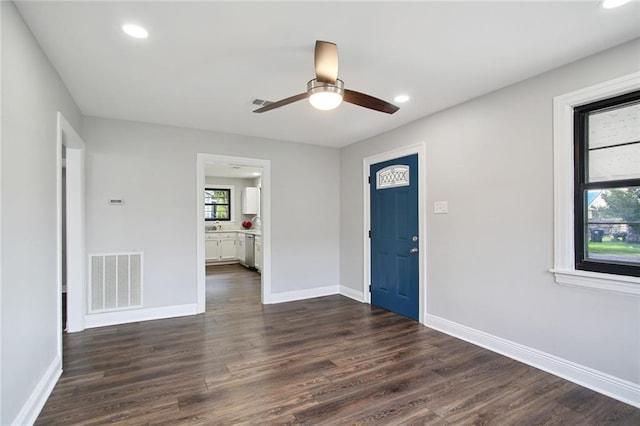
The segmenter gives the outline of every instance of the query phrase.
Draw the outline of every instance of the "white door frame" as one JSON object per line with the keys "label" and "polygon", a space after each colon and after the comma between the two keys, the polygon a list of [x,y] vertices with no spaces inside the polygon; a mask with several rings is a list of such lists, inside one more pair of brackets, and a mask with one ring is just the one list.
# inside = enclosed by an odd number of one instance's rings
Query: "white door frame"
{"label": "white door frame", "polygon": [[[61,176],[62,164],[62,147],[66,147],[66,238],[67,298],[67,332],[73,332],[83,331],[85,327],[84,320],[86,309],[86,268],[85,245],[85,209],[84,194],[85,172],[84,166],[85,144],[79,135],[62,114],[57,112],[57,181],[56,185],[57,211],[57,272],[58,295],[62,294],[62,180]],[[58,351],[62,357],[62,304],[59,296],[57,310],[58,330],[61,330]]]}
{"label": "white door frame", "polygon": [[271,284],[271,166],[270,160],[219,155],[202,153],[197,153],[197,184],[196,188],[197,200],[196,232],[197,238],[197,313],[205,312],[206,306],[205,244],[204,196],[202,196],[205,186],[206,164],[211,163],[217,164],[226,163],[242,164],[249,166],[262,168],[262,202],[261,209],[263,252],[263,262],[261,274],[261,299],[263,304],[272,303]]}
{"label": "white door frame", "polygon": [[419,272],[419,322],[425,324],[426,304],[426,216],[427,211],[426,204],[426,142],[419,143],[363,158],[363,244],[364,250],[363,269],[363,285],[362,289],[365,303],[371,304],[371,295],[369,291],[371,263],[371,250],[369,234],[370,226],[370,193],[369,174],[371,165],[401,157],[418,154],[418,173],[419,177],[418,194],[418,200]]}

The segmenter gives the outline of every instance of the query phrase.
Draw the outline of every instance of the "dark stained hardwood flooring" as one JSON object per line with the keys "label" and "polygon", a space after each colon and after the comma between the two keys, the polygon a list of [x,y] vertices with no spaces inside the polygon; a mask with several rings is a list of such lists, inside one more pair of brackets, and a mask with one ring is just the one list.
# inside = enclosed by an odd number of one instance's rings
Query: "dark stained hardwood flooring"
{"label": "dark stained hardwood flooring", "polygon": [[64,372],[35,424],[44,425],[160,424],[171,425],[304,424],[315,425],[377,424],[384,425],[532,425],[543,424],[586,425],[640,425],[640,410],[510,359],[433,330],[392,313],[339,296],[334,296],[261,307],[259,275],[236,265],[208,267],[207,286],[207,313],[202,315],[100,328],[64,336]]}

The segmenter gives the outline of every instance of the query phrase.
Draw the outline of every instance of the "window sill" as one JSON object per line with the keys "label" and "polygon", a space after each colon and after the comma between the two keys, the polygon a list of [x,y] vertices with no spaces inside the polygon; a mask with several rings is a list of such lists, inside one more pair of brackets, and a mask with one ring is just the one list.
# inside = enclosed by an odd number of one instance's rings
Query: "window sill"
{"label": "window sill", "polygon": [[600,273],[585,271],[572,270],[552,269],[551,272],[554,273],[556,283],[563,285],[583,287],[611,292],[620,294],[636,296],[640,297],[640,278],[618,275]]}

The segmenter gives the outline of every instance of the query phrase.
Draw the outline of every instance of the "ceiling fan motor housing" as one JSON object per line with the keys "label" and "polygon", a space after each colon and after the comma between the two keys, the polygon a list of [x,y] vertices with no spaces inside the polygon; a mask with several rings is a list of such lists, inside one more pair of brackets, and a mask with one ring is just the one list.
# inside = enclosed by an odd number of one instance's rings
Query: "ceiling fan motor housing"
{"label": "ceiling fan motor housing", "polygon": [[336,79],[335,83],[324,82],[313,79],[307,83],[307,95],[311,104],[318,109],[327,110],[334,109],[341,103],[344,96],[344,84],[342,80]]}

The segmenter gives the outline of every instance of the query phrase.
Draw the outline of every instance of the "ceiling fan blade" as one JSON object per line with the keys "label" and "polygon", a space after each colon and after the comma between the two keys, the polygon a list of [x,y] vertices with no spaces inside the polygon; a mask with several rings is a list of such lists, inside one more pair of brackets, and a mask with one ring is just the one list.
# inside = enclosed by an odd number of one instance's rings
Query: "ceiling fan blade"
{"label": "ceiling fan blade", "polygon": [[358,92],[346,89],[344,91],[344,101],[363,107],[382,112],[392,114],[399,110],[399,107],[380,99]]}
{"label": "ceiling fan blade", "polygon": [[317,40],[315,46],[314,64],[317,81],[335,84],[338,74],[338,53],[336,44],[329,42]]}
{"label": "ceiling fan blade", "polygon": [[306,98],[307,96],[307,92],[299,94],[277,101],[272,103],[253,111],[255,113],[262,113],[293,103]]}

